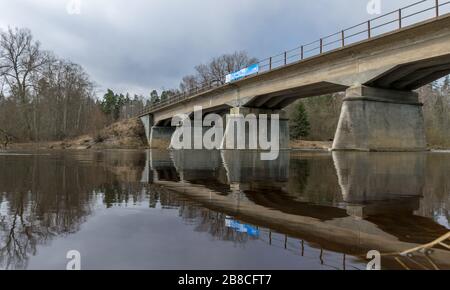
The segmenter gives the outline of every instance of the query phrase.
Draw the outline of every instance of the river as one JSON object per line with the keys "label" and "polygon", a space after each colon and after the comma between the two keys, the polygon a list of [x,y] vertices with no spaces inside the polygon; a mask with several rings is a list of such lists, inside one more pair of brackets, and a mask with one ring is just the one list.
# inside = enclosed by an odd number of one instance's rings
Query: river
{"label": "river", "polygon": [[368,251],[375,250],[380,252],[382,269],[450,269],[450,251],[440,246],[424,252],[415,252],[410,256],[399,255],[404,251],[432,241],[450,232],[450,152],[409,153],[340,153],[284,151],[276,161],[261,161],[258,152],[222,151],[145,151],[105,150],[101,151],[72,151],[0,152],[0,269],[65,269],[68,262],[67,253],[73,250],[80,252],[82,269],[343,269],[351,270],[366,269]]}

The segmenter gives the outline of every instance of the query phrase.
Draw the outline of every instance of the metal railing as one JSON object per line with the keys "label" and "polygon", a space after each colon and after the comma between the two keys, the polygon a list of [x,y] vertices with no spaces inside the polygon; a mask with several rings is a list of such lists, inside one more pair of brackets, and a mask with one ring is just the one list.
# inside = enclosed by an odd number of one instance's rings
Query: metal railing
{"label": "metal railing", "polygon": [[[318,40],[299,46],[295,48],[264,59],[256,63],[259,65],[259,74],[267,72],[323,54],[365,40],[367,40],[385,33],[391,32],[419,23],[423,21],[432,19],[448,13],[442,13],[443,7],[450,8],[450,1],[442,2],[444,0],[423,0],[382,15],[327,36],[323,37]],[[139,116],[146,114],[166,106],[183,101],[201,93],[221,87],[225,87],[231,84],[225,84],[225,74],[220,81],[215,81],[201,84],[187,91],[150,105],[144,108],[139,114]]]}

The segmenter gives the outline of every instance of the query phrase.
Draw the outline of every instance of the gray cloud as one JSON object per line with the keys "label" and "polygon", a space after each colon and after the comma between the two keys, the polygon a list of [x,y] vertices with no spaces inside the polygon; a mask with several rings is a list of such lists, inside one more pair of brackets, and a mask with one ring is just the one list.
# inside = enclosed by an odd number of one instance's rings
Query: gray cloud
{"label": "gray cloud", "polygon": [[[66,5],[71,0],[0,0],[0,28],[11,26],[26,27],[31,29],[36,39],[40,40],[45,48],[53,51],[60,56],[81,64],[98,84],[100,92],[109,87],[119,91],[146,94],[152,89],[177,87],[182,76],[191,73],[195,65],[207,61],[213,56],[244,49],[257,58],[263,58],[347,27],[371,17],[366,11],[367,0],[319,0],[311,1],[289,0],[230,0],[226,1],[210,0],[81,0],[81,15],[69,15],[66,10]],[[402,0],[392,1],[382,0],[383,13],[415,1]]]}

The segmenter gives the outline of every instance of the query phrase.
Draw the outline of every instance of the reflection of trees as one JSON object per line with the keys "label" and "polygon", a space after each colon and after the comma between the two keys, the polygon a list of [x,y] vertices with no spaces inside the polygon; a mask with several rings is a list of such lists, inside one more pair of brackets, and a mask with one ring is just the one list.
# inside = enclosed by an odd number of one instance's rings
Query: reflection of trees
{"label": "reflection of trees", "polygon": [[[13,267],[22,268],[26,267],[27,256],[30,254],[34,254],[36,250],[36,243],[38,238],[32,231],[33,228],[26,225],[23,212],[23,202],[16,210],[14,214],[10,215],[1,216],[0,225],[1,238],[0,251],[0,265],[4,268],[8,269]],[[20,194],[20,198],[21,200],[24,194]]]}
{"label": "reflection of trees", "polygon": [[421,202],[419,213],[420,215],[432,218],[437,221],[441,218],[446,219],[448,227],[450,224],[450,181],[449,177],[450,169],[450,156],[447,154],[428,154],[427,167],[424,192],[424,196]]}
{"label": "reflection of trees", "polygon": [[[97,193],[104,193],[105,204],[110,204],[129,201],[138,202],[142,195],[142,187],[139,183],[133,182],[135,177],[131,171],[128,175],[116,175],[116,171],[124,171],[127,165],[138,171],[142,169],[138,166],[132,167],[134,158],[128,158],[122,155],[102,156],[65,154],[58,156],[0,156],[0,194],[0,224],[0,268],[13,269],[23,269],[27,267],[28,257],[37,253],[37,246],[48,243],[54,237],[67,235],[77,232],[82,224],[90,214],[96,200],[93,196]],[[127,180],[122,182],[118,182],[119,178]],[[124,159],[132,163],[127,164]]]}
{"label": "reflection of trees", "polygon": [[134,204],[140,203],[144,200],[144,196],[142,194],[142,185],[138,183],[122,183],[116,180],[109,183],[105,183],[100,186],[97,190],[103,194],[103,202],[108,209],[116,205],[127,204],[131,203]]}
{"label": "reflection of trees", "polygon": [[2,181],[0,191],[4,192],[2,199],[3,209],[0,225],[0,266],[8,269],[13,268],[26,268],[29,255],[36,254],[36,245],[45,243],[55,236],[76,232],[81,224],[90,213],[88,198],[90,176],[72,161],[65,158],[61,160],[53,160],[49,158],[40,156],[23,156],[14,158],[4,157],[5,161],[13,160],[15,164],[9,164],[13,167],[5,166],[0,167],[0,180]]}
{"label": "reflection of trees", "polygon": [[159,203],[163,209],[173,209],[177,208],[181,205],[183,201],[181,201],[179,196],[176,194],[168,192],[162,188],[158,186],[153,185],[149,185],[147,193],[148,193],[149,205],[150,208],[156,208]]}

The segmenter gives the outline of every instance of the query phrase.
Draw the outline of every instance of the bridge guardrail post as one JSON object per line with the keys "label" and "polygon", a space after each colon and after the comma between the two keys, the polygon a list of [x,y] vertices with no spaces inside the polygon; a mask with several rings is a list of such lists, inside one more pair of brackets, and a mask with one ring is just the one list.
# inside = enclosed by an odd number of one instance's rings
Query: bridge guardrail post
{"label": "bridge guardrail post", "polygon": [[436,6],[436,17],[439,17],[439,13],[440,15],[439,10],[439,0],[435,0]]}

